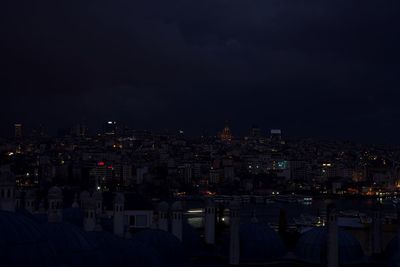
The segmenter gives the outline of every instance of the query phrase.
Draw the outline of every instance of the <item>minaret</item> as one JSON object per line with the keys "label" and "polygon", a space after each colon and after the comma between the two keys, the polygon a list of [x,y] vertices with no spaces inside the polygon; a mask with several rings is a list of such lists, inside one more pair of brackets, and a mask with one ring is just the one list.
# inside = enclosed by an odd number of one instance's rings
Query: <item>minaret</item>
{"label": "minaret", "polygon": [[169,232],[168,231],[168,215],[169,207],[168,203],[164,201],[164,202],[159,203],[158,208],[157,206],[158,217],[157,228],[161,230]]}
{"label": "minaret", "polygon": [[20,209],[23,208],[22,202],[23,196],[22,197],[23,193],[21,190],[17,190],[13,191],[15,192],[15,207],[16,209]]}
{"label": "minaret", "polygon": [[215,242],[215,234],[216,214],[216,209],[214,203],[212,199],[207,199],[206,204],[204,215],[204,222],[205,240],[206,244],[214,244]]}
{"label": "minaret", "polygon": [[83,206],[84,212],[84,214],[83,227],[85,231],[94,231],[96,225],[95,208],[94,200],[92,199],[87,199]]}
{"label": "minaret", "polygon": [[93,198],[92,196],[95,206],[96,216],[101,216],[101,215],[103,211],[103,198],[102,193],[101,191],[97,191],[93,193]]}
{"label": "minaret", "polygon": [[372,232],[372,253],[376,254],[380,254],[382,251],[382,218],[380,210],[378,206],[376,210],[374,210],[373,218],[373,222],[372,227],[373,227]]}
{"label": "minaret", "polygon": [[240,261],[240,236],[239,232],[240,228],[240,207],[238,202],[235,201],[231,203],[230,208],[230,241],[229,260],[229,264],[232,265],[239,265]]}
{"label": "minaret", "polygon": [[123,193],[117,193],[114,200],[114,207],[113,226],[113,233],[121,237],[124,237],[125,228],[124,217],[124,206],[125,198]]}
{"label": "minaret", "polygon": [[28,190],[25,196],[25,208],[28,212],[32,213],[35,212],[36,200],[36,196],[34,191],[32,190]]}
{"label": "minaret", "polygon": [[15,177],[8,166],[1,166],[0,169],[0,210],[6,211],[15,212]]}
{"label": "minaret", "polygon": [[179,201],[177,201],[173,203],[171,207],[172,214],[171,225],[171,230],[172,234],[176,236],[178,239],[182,241],[183,239],[183,210],[182,203]]}
{"label": "minaret", "polygon": [[339,261],[338,240],[338,230],[336,212],[335,206],[331,204],[331,205],[328,206],[328,210],[327,217],[328,215],[328,220],[327,253],[327,267],[338,267],[339,265]]}
{"label": "minaret", "polygon": [[80,203],[80,207],[83,209],[84,208],[84,204],[87,203],[90,198],[90,193],[87,191],[82,191],[79,196]]}
{"label": "minaret", "polygon": [[62,212],[61,214],[63,197],[62,191],[59,187],[53,186],[55,187],[50,188],[48,192],[48,205],[49,203],[48,212],[48,222],[54,223],[61,222],[62,220]]}

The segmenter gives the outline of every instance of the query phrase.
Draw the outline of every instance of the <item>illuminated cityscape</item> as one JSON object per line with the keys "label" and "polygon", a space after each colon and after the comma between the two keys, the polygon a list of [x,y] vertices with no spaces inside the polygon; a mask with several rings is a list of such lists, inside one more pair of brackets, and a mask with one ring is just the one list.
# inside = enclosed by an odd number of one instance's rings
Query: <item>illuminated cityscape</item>
{"label": "illuminated cityscape", "polygon": [[[141,259],[146,266],[154,256],[168,266],[200,266],[204,264],[259,265],[257,264],[304,266],[309,264],[335,266],[385,266],[388,255],[394,251],[399,226],[396,209],[400,202],[399,169],[397,163],[400,156],[397,148],[336,141],[286,138],[282,130],[263,131],[253,127],[246,136],[234,137],[229,127],[225,126],[220,134],[213,136],[185,137],[183,131],[167,132],[138,131],[120,127],[116,121],[109,121],[102,132],[90,133],[88,127],[82,124],[71,127],[70,133],[60,136],[37,135],[36,131],[22,135],[21,125],[15,127],[15,138],[1,140],[1,210],[18,214],[15,218],[3,218],[11,222],[30,213],[26,219],[44,228],[43,234],[54,247],[57,259],[72,266],[92,266],[76,264],[74,260],[85,261],[86,255],[76,256],[61,246],[59,232],[63,230],[65,235],[74,235],[100,246],[99,250],[93,249],[90,254],[115,249],[114,239],[122,238],[118,246],[133,250],[137,242],[145,242],[147,249],[156,249],[160,238],[174,248],[174,253],[184,253],[176,256],[160,254]],[[140,256],[120,253],[107,255],[111,267],[118,256],[123,258],[123,262]],[[225,254],[223,249],[227,241],[230,248]],[[326,249],[319,242],[328,242]],[[44,260],[36,254],[38,263]]]}
{"label": "illuminated cityscape", "polygon": [[0,14],[0,267],[343,267],[400,267],[400,10],[400,0],[344,0],[119,0],[107,1],[1,0]]}

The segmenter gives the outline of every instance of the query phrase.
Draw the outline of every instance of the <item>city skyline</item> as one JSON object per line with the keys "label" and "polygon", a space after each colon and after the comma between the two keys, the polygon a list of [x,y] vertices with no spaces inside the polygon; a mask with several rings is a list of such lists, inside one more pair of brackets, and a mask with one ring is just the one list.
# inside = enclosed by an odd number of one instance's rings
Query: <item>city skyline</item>
{"label": "city skyline", "polygon": [[399,89],[399,39],[397,33],[399,2],[392,0],[378,4],[374,1],[311,1],[301,4],[290,0],[278,1],[179,1],[152,1],[115,1],[111,4],[105,1],[68,3],[45,1],[38,3],[26,2],[23,7],[9,0],[1,15],[6,27],[0,26],[2,37],[0,51],[3,62],[0,83],[2,93],[0,133],[7,133],[8,126],[18,121],[27,125],[45,124],[53,130],[86,118],[96,126],[109,119],[123,121],[137,128],[186,128],[186,132],[215,131],[226,119],[239,132],[244,132],[251,123],[284,129],[293,135],[306,136],[314,135],[374,142],[398,143],[400,128]]}
{"label": "city skyline", "polygon": [[31,1],[2,0],[0,13],[0,267],[262,267],[400,267],[400,10],[400,0],[141,0]]}

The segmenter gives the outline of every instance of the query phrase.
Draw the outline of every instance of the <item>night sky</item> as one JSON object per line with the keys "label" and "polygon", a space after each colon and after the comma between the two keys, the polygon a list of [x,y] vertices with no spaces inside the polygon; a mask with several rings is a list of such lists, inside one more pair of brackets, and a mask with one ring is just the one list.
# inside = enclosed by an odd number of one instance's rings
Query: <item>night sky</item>
{"label": "night sky", "polygon": [[221,129],[228,120],[234,133],[243,134],[255,123],[265,130],[272,128],[282,128],[288,135],[348,139],[372,142],[400,143],[400,63],[400,0],[394,0],[188,0],[140,0],[30,1],[2,0],[0,6],[0,52],[1,66],[0,134],[5,135],[11,133],[13,124],[18,121],[30,127],[43,123],[52,130],[86,120],[94,130],[107,120],[122,121],[137,129],[181,129],[194,134],[207,130],[210,134]]}

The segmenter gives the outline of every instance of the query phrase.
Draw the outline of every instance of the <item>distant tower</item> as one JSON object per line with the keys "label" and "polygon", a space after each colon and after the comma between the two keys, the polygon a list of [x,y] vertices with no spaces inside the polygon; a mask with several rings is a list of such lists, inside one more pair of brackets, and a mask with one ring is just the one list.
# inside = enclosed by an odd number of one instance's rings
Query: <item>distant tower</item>
{"label": "distant tower", "polygon": [[373,227],[372,232],[372,253],[376,254],[380,254],[382,251],[382,218],[380,209],[377,206],[377,208],[374,212],[373,216],[373,220],[372,227]]}
{"label": "distant tower", "polygon": [[114,200],[114,207],[113,226],[113,233],[121,237],[124,237],[125,228],[124,219],[125,215],[124,214],[124,208],[125,198],[123,193],[117,193]]}
{"label": "distant tower", "polygon": [[15,210],[15,177],[8,166],[1,166],[0,169],[0,210],[14,212]]}
{"label": "distant tower", "polygon": [[338,267],[339,265],[339,261],[338,240],[338,232],[337,219],[336,210],[334,206],[329,204],[328,209],[328,228],[327,247],[328,251],[327,252],[327,267]]}
{"label": "distant tower", "polygon": [[15,124],[14,125],[14,130],[15,138],[17,139],[21,139],[22,137],[22,124],[18,123],[17,123]]}
{"label": "distant tower", "polygon": [[25,208],[28,212],[33,213],[35,211],[36,203],[36,198],[35,191],[31,190],[28,190],[25,196]]}
{"label": "distant tower", "polygon": [[216,214],[216,209],[214,203],[211,199],[208,199],[206,203],[205,211],[204,216],[204,224],[205,238],[205,242],[208,244],[214,244],[215,242],[215,234]]}
{"label": "distant tower", "polygon": [[240,261],[240,237],[239,233],[240,223],[240,210],[239,203],[235,201],[231,203],[230,208],[230,241],[229,260],[229,264],[234,265],[239,265]]}
{"label": "distant tower", "polygon": [[167,202],[162,202],[158,205],[157,209],[158,215],[158,220],[157,225],[158,229],[169,232],[168,231],[168,214],[169,206]]}
{"label": "distant tower", "polygon": [[48,192],[48,205],[49,203],[48,212],[48,222],[54,223],[61,222],[62,220],[62,212],[61,214],[63,197],[62,191],[59,187],[53,186],[55,187],[50,188]]}
{"label": "distant tower", "polygon": [[173,203],[171,207],[172,213],[172,219],[171,230],[172,234],[176,236],[178,239],[182,241],[183,239],[183,210],[182,203],[179,201],[177,201]]}

